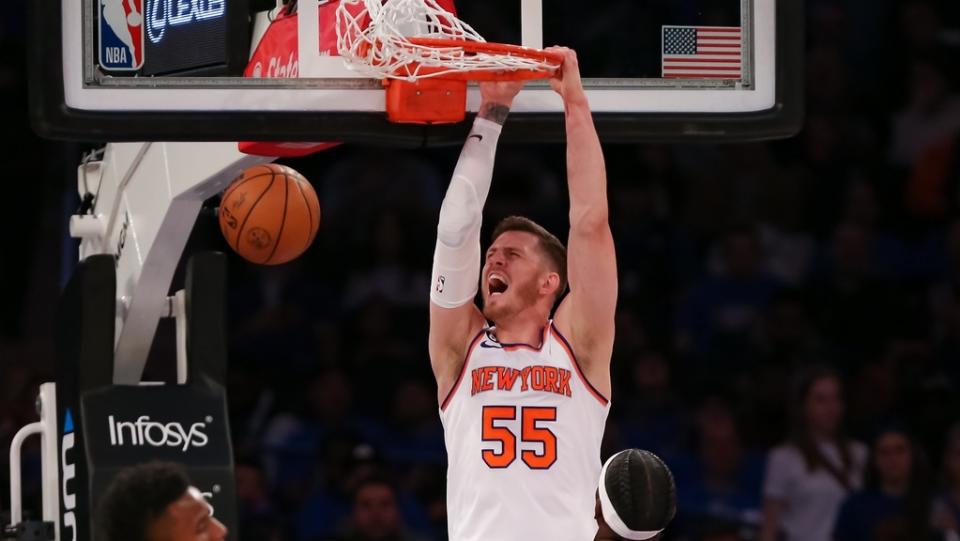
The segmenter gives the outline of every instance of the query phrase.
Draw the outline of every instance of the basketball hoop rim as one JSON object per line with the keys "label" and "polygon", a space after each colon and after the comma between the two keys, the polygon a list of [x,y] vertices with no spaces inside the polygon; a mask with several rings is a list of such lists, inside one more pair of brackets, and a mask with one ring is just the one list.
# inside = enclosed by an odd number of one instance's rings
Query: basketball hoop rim
{"label": "basketball hoop rim", "polygon": [[[558,68],[545,70],[533,69],[468,70],[445,73],[438,78],[453,80],[482,81],[517,81],[549,78],[553,76],[563,61],[562,53],[503,43],[439,38],[417,37],[409,37],[405,40],[414,46],[441,49],[460,49],[468,53],[523,57],[546,64],[555,64]],[[434,68],[423,68],[428,75],[432,71],[442,71]],[[401,68],[396,75],[401,75],[407,68]]]}

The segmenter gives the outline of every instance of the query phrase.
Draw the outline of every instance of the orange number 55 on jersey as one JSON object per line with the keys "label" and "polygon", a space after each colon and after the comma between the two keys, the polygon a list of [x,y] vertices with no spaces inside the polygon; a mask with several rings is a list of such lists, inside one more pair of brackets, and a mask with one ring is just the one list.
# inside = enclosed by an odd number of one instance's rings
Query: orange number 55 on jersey
{"label": "orange number 55 on jersey", "polygon": [[[556,421],[556,407],[523,407],[521,411],[521,441],[542,444],[542,453],[527,449],[521,452],[522,461],[531,469],[548,469],[557,461],[557,442],[555,434],[547,428],[540,427],[538,423]],[[488,449],[482,451],[482,459],[491,468],[508,468],[516,458],[516,450],[517,440],[515,434],[505,427],[495,425],[496,421],[516,420],[517,406],[483,406],[482,440],[486,442],[498,442],[502,445],[500,452]]]}

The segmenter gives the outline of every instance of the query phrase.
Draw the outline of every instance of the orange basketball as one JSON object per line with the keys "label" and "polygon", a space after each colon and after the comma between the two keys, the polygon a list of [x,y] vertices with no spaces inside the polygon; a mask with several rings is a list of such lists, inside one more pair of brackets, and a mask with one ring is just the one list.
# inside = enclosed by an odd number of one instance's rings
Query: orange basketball
{"label": "orange basketball", "polygon": [[274,265],[289,262],[302,254],[312,243],[317,233],[320,220],[320,209],[317,196],[311,185],[300,173],[289,167],[272,163],[250,167],[226,189],[222,198],[219,211],[219,221],[222,233],[233,250],[250,262],[267,265]]}

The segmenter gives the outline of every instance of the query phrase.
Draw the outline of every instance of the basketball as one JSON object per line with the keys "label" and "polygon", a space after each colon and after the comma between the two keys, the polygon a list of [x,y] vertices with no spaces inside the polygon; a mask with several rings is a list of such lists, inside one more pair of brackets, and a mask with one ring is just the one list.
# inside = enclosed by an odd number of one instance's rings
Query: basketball
{"label": "basketball", "polygon": [[228,244],[241,256],[252,263],[274,265],[286,263],[300,256],[312,243],[317,233],[320,220],[320,209],[317,196],[312,186],[300,173],[289,167],[276,164],[264,164],[249,168],[226,189],[222,198],[219,211],[220,228]]}

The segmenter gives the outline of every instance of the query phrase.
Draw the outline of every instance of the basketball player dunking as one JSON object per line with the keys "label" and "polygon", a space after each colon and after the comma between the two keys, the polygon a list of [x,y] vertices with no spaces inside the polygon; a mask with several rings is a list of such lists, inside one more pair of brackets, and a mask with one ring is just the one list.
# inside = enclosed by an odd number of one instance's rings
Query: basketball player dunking
{"label": "basketball player dunking", "polygon": [[[614,339],[614,316],[618,290],[614,244],[608,222],[604,160],[573,50],[554,48],[565,56],[562,68],[550,84],[562,96],[565,108],[570,206],[569,256],[558,239],[527,218],[511,217],[496,227],[481,270],[480,238],[482,210],[490,186],[498,137],[520,83],[481,83],[482,107],[464,146],[440,211],[431,296],[429,350],[436,380],[448,457],[448,524],[450,541],[592,540],[598,528],[594,516],[597,481],[601,469],[600,445],[609,408],[611,355]],[[483,304],[482,311],[474,303],[479,273]],[[551,310],[565,290],[569,277],[569,291],[551,319]]]}

